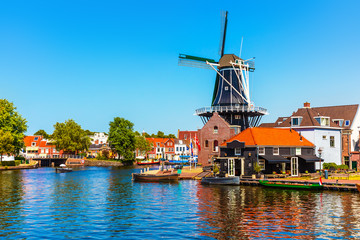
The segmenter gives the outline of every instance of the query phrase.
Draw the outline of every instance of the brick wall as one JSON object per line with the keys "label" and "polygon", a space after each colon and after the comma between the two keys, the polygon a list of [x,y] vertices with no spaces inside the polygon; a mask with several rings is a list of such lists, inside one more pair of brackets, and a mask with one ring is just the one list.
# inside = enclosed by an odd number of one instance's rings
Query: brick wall
{"label": "brick wall", "polygon": [[[229,127],[231,126],[215,112],[208,122],[203,126],[203,128],[198,130],[198,134],[201,147],[201,150],[198,155],[198,161],[204,166],[211,164],[211,158],[214,157],[220,156],[220,144],[221,144],[230,138],[235,135],[235,131]],[[217,149],[214,149],[214,144],[216,140],[218,143]],[[208,146],[204,145],[206,140],[208,141]],[[213,131],[215,127],[217,127],[217,131]]]}

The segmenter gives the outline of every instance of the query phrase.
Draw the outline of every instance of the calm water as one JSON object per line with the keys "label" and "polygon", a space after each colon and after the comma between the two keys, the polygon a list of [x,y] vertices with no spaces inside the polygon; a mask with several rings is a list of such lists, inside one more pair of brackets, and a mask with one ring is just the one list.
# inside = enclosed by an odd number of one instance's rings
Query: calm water
{"label": "calm water", "polygon": [[126,168],[104,168],[90,167],[69,173],[56,174],[52,168],[45,168],[30,170],[0,172],[0,239],[104,239],[108,238],[125,239],[277,239],[355,239],[360,238],[360,194],[343,192],[317,192],[267,189],[259,187],[229,186],[216,187],[202,186],[196,181],[183,181],[171,184],[143,183],[132,183],[131,172],[138,172],[140,169]]}

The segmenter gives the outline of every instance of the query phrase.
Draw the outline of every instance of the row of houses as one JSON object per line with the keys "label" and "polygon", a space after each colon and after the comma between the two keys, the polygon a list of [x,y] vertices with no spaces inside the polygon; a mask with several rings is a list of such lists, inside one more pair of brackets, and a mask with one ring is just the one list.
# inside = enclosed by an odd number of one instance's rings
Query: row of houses
{"label": "row of houses", "polygon": [[[205,165],[211,164],[215,161],[219,161],[228,164],[235,159],[243,159],[233,168],[237,171],[242,168],[241,174],[245,174],[253,171],[253,167],[255,162],[261,165],[264,172],[274,172],[290,171],[294,170],[293,174],[306,171],[311,172],[321,167],[321,159],[326,163],[333,162],[339,165],[346,164],[351,169],[356,169],[360,168],[359,138],[360,122],[359,105],[349,105],[311,108],[310,103],[306,102],[303,107],[296,110],[290,116],[284,117],[280,117],[273,123],[263,123],[258,127],[245,130],[236,135],[236,129],[215,112],[202,128],[196,133],[200,140],[201,150],[199,153],[199,162]],[[225,162],[221,159],[227,159]]]}

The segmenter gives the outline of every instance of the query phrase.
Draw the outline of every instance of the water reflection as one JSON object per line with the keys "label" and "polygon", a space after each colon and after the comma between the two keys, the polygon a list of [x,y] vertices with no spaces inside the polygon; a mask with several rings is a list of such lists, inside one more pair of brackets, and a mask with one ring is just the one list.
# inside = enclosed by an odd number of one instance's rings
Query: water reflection
{"label": "water reflection", "polygon": [[196,181],[181,181],[177,183],[143,183],[131,181],[131,173],[139,170],[131,168],[104,168],[90,167],[63,174],[57,174],[50,167],[32,170],[0,172],[0,238],[15,239],[59,239],[78,238],[105,239],[109,238],[126,239],[270,239],[278,238],[287,239],[303,239],[360,238],[360,194],[344,192],[317,192],[270,189],[259,187],[233,186],[202,186]]}
{"label": "water reflection", "polygon": [[359,194],[336,192],[319,192],[271,189],[259,187],[233,187],[229,186],[211,187],[199,187],[198,197],[202,200],[199,206],[200,212],[202,235],[219,239],[271,239],[275,238],[310,239],[314,239],[320,236],[325,238],[336,237],[359,237],[358,227],[359,211]]}
{"label": "water reflection", "polygon": [[[21,230],[21,226],[23,225],[22,208],[21,204],[23,193],[22,172],[17,170],[18,171],[1,171],[0,174],[0,223],[0,238],[16,236]],[[11,229],[11,231],[8,230]]]}

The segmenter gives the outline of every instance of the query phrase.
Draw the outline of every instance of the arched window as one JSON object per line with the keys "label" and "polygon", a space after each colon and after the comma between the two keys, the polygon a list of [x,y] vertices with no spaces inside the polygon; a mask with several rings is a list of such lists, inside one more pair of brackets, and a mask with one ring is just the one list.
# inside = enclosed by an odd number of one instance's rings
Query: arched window
{"label": "arched window", "polygon": [[214,127],[213,133],[216,134],[218,133],[218,128],[219,127],[215,126]]}
{"label": "arched window", "polygon": [[205,146],[206,148],[209,147],[209,144],[208,140],[205,140]]}
{"label": "arched window", "polygon": [[216,139],[213,144],[213,151],[216,152],[218,151],[218,142]]}

